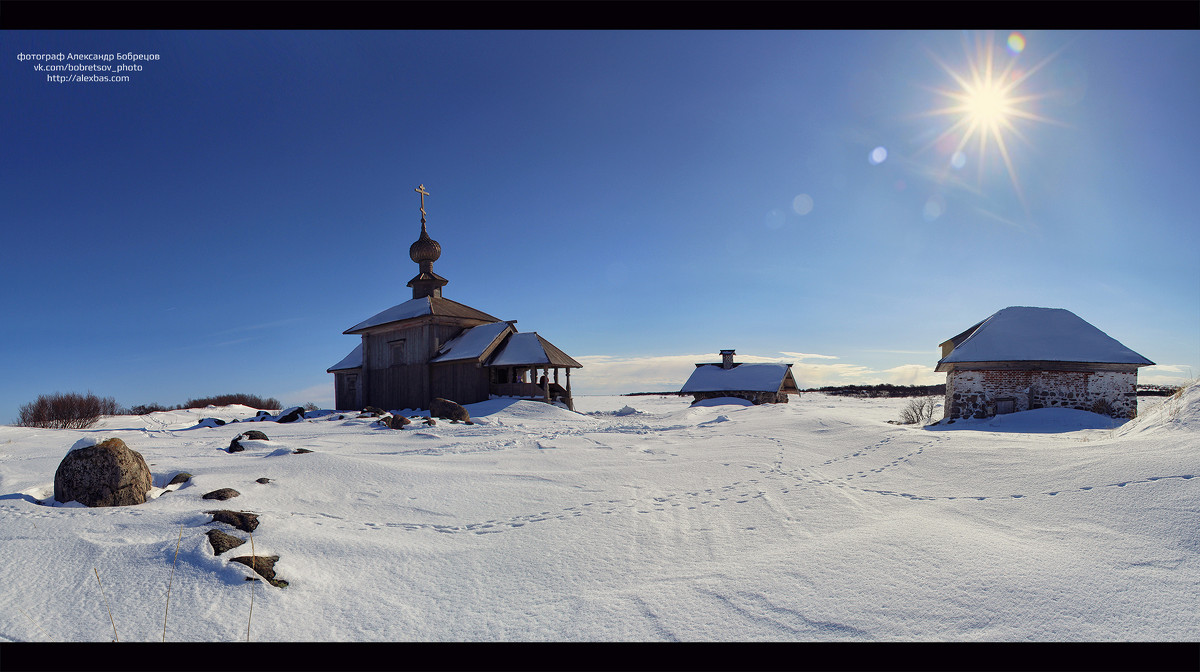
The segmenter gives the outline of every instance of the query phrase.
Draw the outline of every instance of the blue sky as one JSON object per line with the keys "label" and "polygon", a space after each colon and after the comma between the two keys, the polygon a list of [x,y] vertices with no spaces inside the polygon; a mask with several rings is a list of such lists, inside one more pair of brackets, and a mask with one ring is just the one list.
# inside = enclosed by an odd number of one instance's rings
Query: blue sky
{"label": "blue sky", "polygon": [[[417,271],[406,252],[420,230],[416,185],[426,185],[429,231],[444,250],[434,269],[450,281],[444,295],[536,331],[586,365],[571,381],[581,394],[678,389],[694,362],[733,347],[742,359],[791,361],[800,385],[939,382],[937,344],[1007,305],[1065,307],[1160,365],[1141,372],[1141,382],[1173,382],[1200,375],[1200,195],[1200,33],[1163,31],[1018,31],[986,33],[953,31],[4,31],[0,109],[0,283],[0,423],[42,393],[89,390],[131,406],[242,391],[294,403],[332,404],[332,376],[324,372],[356,345],[342,330],[412,296],[405,284]],[[929,114],[956,103],[947,93],[986,53],[1015,86],[1010,93],[1010,128],[1002,132],[1011,172],[992,138],[980,153],[976,135],[955,157],[960,114]],[[55,83],[18,53],[158,53],[122,83]],[[1007,42],[1013,32],[1025,40],[1019,51]]]}

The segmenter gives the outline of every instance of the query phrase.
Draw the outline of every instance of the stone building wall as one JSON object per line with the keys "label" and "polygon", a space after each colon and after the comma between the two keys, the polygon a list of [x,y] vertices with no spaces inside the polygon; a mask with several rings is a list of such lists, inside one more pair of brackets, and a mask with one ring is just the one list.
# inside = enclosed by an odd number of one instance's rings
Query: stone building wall
{"label": "stone building wall", "polygon": [[730,397],[744,399],[750,401],[756,405],[767,403],[788,403],[788,393],[779,392],[745,391],[713,391],[711,392],[695,392],[691,393],[694,397],[693,403],[712,398]]}
{"label": "stone building wall", "polygon": [[945,409],[945,417],[950,419],[991,417],[1011,402],[1011,412],[1048,407],[1071,408],[1131,419],[1136,413],[1136,372],[1093,371],[997,370],[956,370],[948,373]]}

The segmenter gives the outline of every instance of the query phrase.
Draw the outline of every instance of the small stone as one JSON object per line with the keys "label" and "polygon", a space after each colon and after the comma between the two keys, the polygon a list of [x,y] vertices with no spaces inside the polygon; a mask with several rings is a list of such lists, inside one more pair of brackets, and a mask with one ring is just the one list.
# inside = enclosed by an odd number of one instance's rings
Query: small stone
{"label": "small stone", "polygon": [[461,421],[465,423],[470,423],[470,416],[468,411],[461,405],[453,401],[442,398],[435,398],[430,404],[430,416],[434,417]]}
{"label": "small stone", "polygon": [[207,514],[213,515],[213,522],[218,522],[228,524],[235,528],[249,533],[254,531],[258,525],[258,515],[245,512],[236,512],[229,510],[217,510],[215,511],[206,511]]}
{"label": "small stone", "polygon": [[276,421],[278,423],[289,423],[304,419],[305,410],[301,407],[293,407],[284,411]]}
{"label": "small stone", "polygon": [[231,488],[222,488],[205,494],[201,497],[204,499],[227,500],[240,495],[239,492]]}
{"label": "small stone", "polygon": [[293,454],[299,454],[310,453],[314,451],[307,449],[303,448],[299,448],[295,450],[294,449]]}
{"label": "small stone", "polygon": [[256,479],[256,482],[262,484],[266,484],[271,482],[271,479],[267,478],[268,477],[264,477],[262,478]]}
{"label": "small stone", "polygon": [[187,472],[179,472],[169,481],[168,486],[173,485],[179,484],[187,482],[191,479],[193,475]]}
{"label": "small stone", "polygon": [[244,544],[245,540],[216,529],[211,529],[206,533],[213,548],[214,555],[219,555],[230,549],[235,548]]}
{"label": "small stone", "polygon": [[240,556],[235,558],[231,558],[231,562],[237,562],[245,565],[249,567],[265,579],[275,585],[274,580],[276,576],[274,569],[275,563],[279,560],[279,556]]}

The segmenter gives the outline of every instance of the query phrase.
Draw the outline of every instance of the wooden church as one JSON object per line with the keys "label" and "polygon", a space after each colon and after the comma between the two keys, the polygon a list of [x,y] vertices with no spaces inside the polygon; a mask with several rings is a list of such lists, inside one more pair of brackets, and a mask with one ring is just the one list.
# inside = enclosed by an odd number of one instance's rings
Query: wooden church
{"label": "wooden church", "polygon": [[434,398],[443,398],[463,404],[477,403],[498,395],[561,403],[574,411],[569,372],[583,366],[535,332],[518,333],[515,320],[506,322],[472,307],[444,298],[441,289],[449,282],[433,271],[433,263],[441,257],[441,246],[427,232],[424,196],[429,195],[421,184],[416,190],[421,196],[421,233],[410,249],[410,257],[420,271],[406,285],[412,288],[412,299],[385,310],[347,329],[344,334],[360,336],[361,342],[348,356],[327,370],[335,376],[335,406],[343,411],[373,406],[387,410],[426,409]]}

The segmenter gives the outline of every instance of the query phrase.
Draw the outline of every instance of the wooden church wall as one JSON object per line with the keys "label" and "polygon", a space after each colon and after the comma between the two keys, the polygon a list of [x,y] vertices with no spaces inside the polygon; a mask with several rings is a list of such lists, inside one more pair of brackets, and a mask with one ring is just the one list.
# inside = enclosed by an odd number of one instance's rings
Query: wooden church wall
{"label": "wooden church wall", "polygon": [[[405,329],[392,329],[364,335],[363,369],[365,381],[363,405],[372,405],[388,410],[427,408],[431,399],[440,396],[458,401],[453,395],[472,399],[461,403],[471,403],[488,398],[487,371],[470,365],[445,365],[432,367],[427,363],[446,342],[461,333],[463,326],[425,323]],[[431,379],[435,374],[439,378],[435,384]]]}
{"label": "wooden church wall", "polygon": [[431,367],[432,391],[433,396],[448,399],[461,404],[474,403],[488,399],[490,394],[490,381],[489,370],[472,361],[461,363],[435,365]]}

